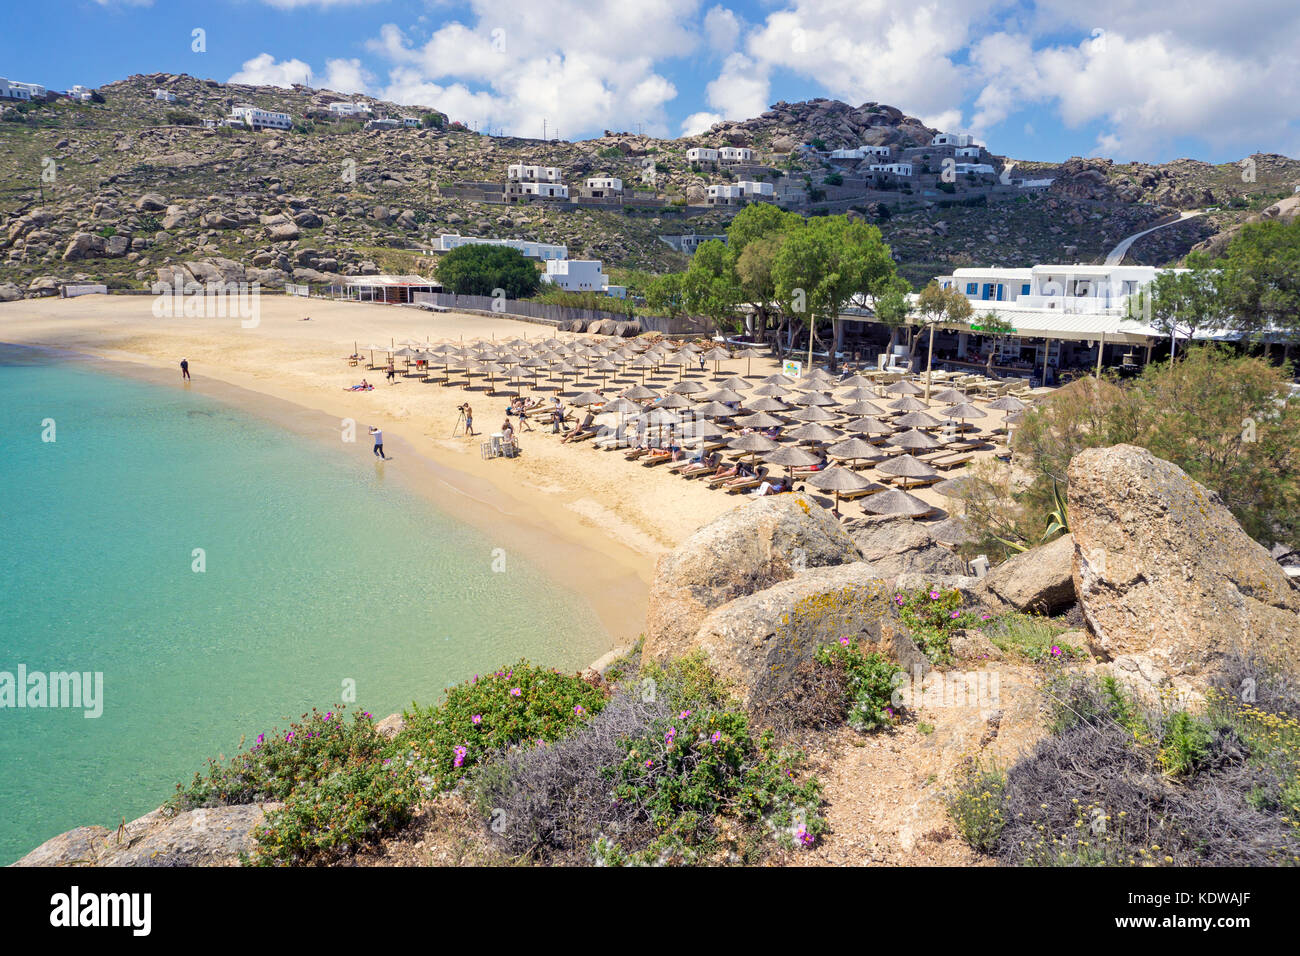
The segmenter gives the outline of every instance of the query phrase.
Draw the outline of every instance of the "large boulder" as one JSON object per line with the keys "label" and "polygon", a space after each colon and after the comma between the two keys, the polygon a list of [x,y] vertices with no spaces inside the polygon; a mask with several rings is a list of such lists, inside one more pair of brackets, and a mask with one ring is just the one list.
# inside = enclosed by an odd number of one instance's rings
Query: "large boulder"
{"label": "large boulder", "polygon": [[673,551],[660,557],[648,604],[645,654],[662,660],[680,655],[690,648],[692,638],[707,613],[721,605],[790,578],[802,570],[861,561],[862,555],[856,544],[828,512],[802,493],[756,498],[724,514],[696,532]]}
{"label": "large boulder", "polygon": [[1070,463],[1068,504],[1075,549],[1073,572],[1075,589],[1083,615],[1101,650],[1115,659],[1135,654],[1148,669],[1159,668],[1172,682],[1199,688],[1227,656],[1236,650],[1255,651],[1276,659],[1293,659],[1300,650],[1300,593],[1265,549],[1245,533],[1216,494],[1189,478],[1180,468],[1130,444],[1083,451]]}
{"label": "large boulder", "polygon": [[103,256],[105,239],[100,236],[84,232],[80,232],[75,234],[69,242],[62,256],[64,261],[74,261],[86,258]]}
{"label": "large boulder", "polygon": [[0,283],[0,302],[18,301],[23,298],[23,292],[18,286],[10,282]]}
{"label": "large boulder", "polygon": [[1067,533],[1046,544],[1016,555],[994,568],[983,580],[981,588],[993,602],[1008,605],[1017,610],[1045,614],[1053,614],[1066,609],[1075,603],[1074,568],[1074,538]]}
{"label": "large boulder", "polygon": [[870,516],[855,521],[848,526],[849,532],[861,551],[864,559],[872,565],[882,577],[891,577],[906,573],[949,575],[964,575],[967,569],[966,562],[936,540],[926,525],[904,518]]}
{"label": "large boulder", "polygon": [[718,607],[707,616],[684,650],[701,650],[719,675],[731,681],[745,707],[752,707],[777,695],[787,687],[799,664],[812,658],[819,646],[852,636],[876,645],[907,665],[925,666],[910,640],[895,623],[892,584],[878,577],[871,565],[859,562],[805,571],[790,579]]}
{"label": "large boulder", "polygon": [[113,832],[97,826],[82,827],[54,837],[13,864],[18,867],[43,866],[238,866],[240,854],[254,849],[256,829],[264,822],[266,813],[281,805],[274,803],[192,809],[171,816],[159,808]]}

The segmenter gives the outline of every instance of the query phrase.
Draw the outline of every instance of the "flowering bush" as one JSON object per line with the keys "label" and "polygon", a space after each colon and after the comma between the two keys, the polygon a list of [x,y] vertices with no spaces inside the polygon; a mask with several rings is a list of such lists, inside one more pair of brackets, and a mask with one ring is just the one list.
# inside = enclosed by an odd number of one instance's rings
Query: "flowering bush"
{"label": "flowering bush", "polygon": [[977,622],[977,614],[962,609],[963,598],[957,589],[942,590],[932,586],[919,589],[909,594],[897,593],[894,599],[903,623],[926,656],[935,664],[951,663],[952,657],[949,642],[953,632],[972,626]]}
{"label": "flowering bush", "polygon": [[414,706],[406,716],[406,728],[397,740],[406,753],[406,762],[418,770],[433,789],[448,789],[488,756],[519,744],[551,743],[570,733],[574,726],[600,711],[606,702],[605,693],[577,677],[521,662],[448,689],[443,704],[427,709]]}
{"label": "flowering bush", "polygon": [[903,673],[895,663],[879,653],[867,651],[857,639],[844,637],[836,643],[824,645],[817,652],[817,663],[829,667],[842,666],[847,677],[847,689],[850,696],[848,723],[855,730],[866,733],[893,724],[899,715],[891,703],[897,676]]}
{"label": "flowering bush", "polygon": [[377,760],[389,742],[376,732],[370,714],[356,711],[348,720],[344,707],[322,713],[314,709],[284,730],[278,729],[258,735],[252,747],[239,753],[223,764],[219,758],[210,760],[207,773],[196,773],[189,787],[177,785],[177,793],[169,804],[175,811],[199,807],[285,800],[300,786],[320,781],[338,767],[354,761]]}

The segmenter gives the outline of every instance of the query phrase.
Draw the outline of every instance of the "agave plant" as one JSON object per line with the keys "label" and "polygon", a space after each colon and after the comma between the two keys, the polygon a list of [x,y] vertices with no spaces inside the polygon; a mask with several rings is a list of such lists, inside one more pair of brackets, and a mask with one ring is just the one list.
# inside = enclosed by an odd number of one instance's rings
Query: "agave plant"
{"label": "agave plant", "polygon": [[1059,483],[1053,478],[1053,497],[1055,508],[1049,515],[1049,523],[1041,541],[1045,542],[1059,534],[1065,534],[1070,532],[1067,505],[1065,500],[1061,493]]}

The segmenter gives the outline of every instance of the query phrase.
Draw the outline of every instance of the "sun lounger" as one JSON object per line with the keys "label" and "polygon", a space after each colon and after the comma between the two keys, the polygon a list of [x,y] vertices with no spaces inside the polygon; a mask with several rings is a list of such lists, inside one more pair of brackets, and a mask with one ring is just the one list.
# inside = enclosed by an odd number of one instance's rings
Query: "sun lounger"
{"label": "sun lounger", "polygon": [[896,476],[885,476],[882,480],[896,485],[904,490],[910,491],[915,488],[926,487],[937,483],[942,480],[942,476],[936,475],[922,478],[915,478]]}
{"label": "sun lounger", "polygon": [[733,474],[726,474],[719,476],[708,478],[706,482],[710,488],[716,488],[730,481],[735,480],[736,476],[733,472]]}
{"label": "sun lounger", "polygon": [[648,448],[634,448],[625,452],[625,457],[629,460],[636,460],[648,454],[652,450]]}
{"label": "sun lounger", "polygon": [[729,482],[722,487],[729,493],[744,491],[758,487],[764,483],[761,479],[755,478],[749,478],[734,484]]}
{"label": "sun lounger", "polygon": [[649,455],[645,456],[642,460],[642,465],[646,467],[652,467],[672,461],[672,453],[667,451],[652,450]]}
{"label": "sun lounger", "polygon": [[949,469],[966,463],[972,460],[975,456],[972,452],[953,454],[933,459],[929,462],[933,467],[943,469]]}
{"label": "sun lounger", "polygon": [[849,491],[843,491],[839,493],[840,500],[851,500],[871,495],[879,492],[884,489],[878,487],[861,489]]}

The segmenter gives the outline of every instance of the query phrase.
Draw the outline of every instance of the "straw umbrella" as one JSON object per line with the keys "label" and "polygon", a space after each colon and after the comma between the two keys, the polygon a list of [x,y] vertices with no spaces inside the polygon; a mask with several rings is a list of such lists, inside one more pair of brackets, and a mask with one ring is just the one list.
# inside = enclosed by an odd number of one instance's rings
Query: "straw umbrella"
{"label": "straw umbrella", "polygon": [[761,385],[753,390],[754,394],[759,396],[766,397],[782,398],[790,396],[791,388],[775,384],[767,384]]}
{"label": "straw umbrella", "polygon": [[863,459],[875,456],[877,450],[874,446],[860,438],[852,437],[839,442],[827,448],[827,455],[838,460],[847,460],[854,464]]}
{"label": "straw umbrella", "polygon": [[595,372],[599,372],[601,376],[601,383],[602,391],[606,386],[606,382],[607,374],[618,372],[618,366],[606,358],[602,358],[591,365],[590,369]]}
{"label": "straw umbrella", "polygon": [[912,429],[894,436],[891,440],[892,445],[912,451],[933,449],[941,447],[942,443],[929,434],[917,429]]}
{"label": "straw umbrella", "polygon": [[783,426],[784,422],[782,420],[764,412],[759,412],[736,419],[736,423],[749,428],[762,429]]}
{"label": "straw umbrella", "polygon": [[683,380],[669,387],[666,391],[676,394],[685,395],[698,394],[707,391],[707,386],[699,382],[692,380]]}
{"label": "straw umbrella", "polygon": [[939,473],[930,466],[909,454],[903,454],[884,462],[877,466],[878,470],[883,473],[900,478],[904,483],[904,488],[908,480],[918,480],[936,477]]}
{"label": "straw umbrella", "polygon": [[1009,432],[1010,420],[1013,413],[1022,412],[1027,408],[1026,404],[1012,395],[1005,395],[988,404],[988,408],[1005,412],[1003,430]]}
{"label": "straw umbrella", "polygon": [[736,414],[736,410],[727,405],[717,402],[706,402],[695,406],[693,410],[695,414],[708,418],[715,418],[719,417],[728,418]]}
{"label": "straw umbrella", "polygon": [[862,502],[864,510],[873,514],[904,515],[912,517],[918,517],[932,514],[936,509],[916,497],[898,489],[891,489],[870,496]]}
{"label": "straw umbrella", "polygon": [[752,371],[752,359],[756,357],[762,357],[764,353],[760,350],[750,347],[748,347],[734,354],[732,358],[745,358],[747,362],[746,378],[750,376]]}
{"label": "straw umbrella", "polygon": [[816,422],[803,425],[790,431],[790,436],[801,442],[807,441],[812,443],[815,447],[820,444],[825,444],[842,437],[843,433],[840,429],[828,427]]}
{"label": "straw umbrella", "polygon": [[839,388],[868,388],[872,385],[871,381],[860,374],[854,372],[854,374],[840,381],[836,387]]}
{"label": "straw umbrella", "polygon": [[828,394],[820,391],[804,391],[790,399],[793,404],[808,406],[823,406],[837,405],[840,403]]}
{"label": "straw umbrella", "polygon": [[894,419],[894,424],[908,428],[933,428],[942,425],[941,421],[921,411],[914,411],[899,416]]}
{"label": "straw umbrella", "polygon": [[749,452],[751,456],[751,465],[758,454],[770,452],[779,447],[778,443],[759,434],[742,435],[729,443],[728,447],[740,451]]}
{"label": "straw umbrella", "polygon": [[840,408],[840,413],[851,416],[882,416],[887,414],[875,404],[868,401],[863,400],[853,402]]}
{"label": "straw umbrella", "polygon": [[726,388],[736,391],[747,390],[751,388],[751,384],[742,377],[738,376],[732,376],[717,383],[718,388]]}
{"label": "straw umbrella", "polygon": [[942,403],[949,404],[962,403],[967,401],[967,397],[964,392],[954,388],[950,388],[937,392],[932,396],[932,400]]}
{"label": "straw umbrella", "polygon": [[643,385],[633,385],[621,393],[620,397],[639,402],[655,399],[659,397],[657,392]]}
{"label": "straw umbrella", "polygon": [[835,420],[840,416],[828,411],[824,408],[817,406],[809,406],[790,414],[790,418],[803,422],[823,422]]}
{"label": "straw umbrella", "polygon": [[745,407],[754,411],[777,412],[781,412],[788,411],[788,406],[778,399],[767,396],[762,396],[758,398],[750,400],[746,400]]}
{"label": "straw umbrella", "polygon": [[706,361],[713,362],[715,366],[714,371],[715,376],[719,374],[719,368],[718,363],[722,361],[729,361],[732,357],[730,351],[719,346],[715,347],[701,354],[700,358]]}
{"label": "straw umbrella", "polygon": [[945,415],[948,419],[955,418],[960,420],[964,428],[966,419],[979,419],[986,418],[988,414],[969,403],[960,403],[941,410],[941,414]]}
{"label": "straw umbrella", "polygon": [[949,498],[960,498],[976,481],[973,475],[966,474],[947,479],[934,485],[933,490]]}
{"label": "straw umbrella", "polygon": [[930,407],[925,402],[912,396],[905,396],[888,404],[887,408],[897,412],[908,412],[925,411]]}
{"label": "straw umbrella", "polygon": [[570,400],[571,404],[578,407],[583,407],[604,402],[604,398],[600,393],[591,391],[581,393]]}
{"label": "straw umbrella", "polygon": [[874,389],[866,387],[854,387],[847,390],[842,393],[842,398],[854,400],[873,400],[879,397]]}
{"label": "straw umbrella", "polygon": [[806,483],[820,490],[833,492],[835,496],[835,506],[832,513],[839,516],[840,492],[867,490],[875,483],[848,468],[834,466],[806,477]]}
{"label": "straw umbrella", "polygon": [[909,380],[902,379],[887,386],[886,391],[892,394],[908,396],[913,396],[924,393],[924,389]]}
{"label": "straw umbrella", "polygon": [[844,427],[851,432],[861,434],[890,434],[895,430],[893,426],[870,416],[866,416],[849,421]]}
{"label": "straw umbrella", "polygon": [[701,396],[704,400],[709,401],[720,402],[725,404],[734,403],[739,403],[743,401],[743,396],[731,389],[719,389]]}
{"label": "straw umbrella", "polygon": [[804,467],[819,463],[820,457],[798,446],[784,445],[763,456],[766,463],[787,467],[787,478],[792,479],[792,468],[797,467]]}

